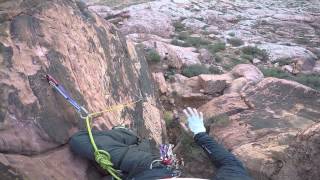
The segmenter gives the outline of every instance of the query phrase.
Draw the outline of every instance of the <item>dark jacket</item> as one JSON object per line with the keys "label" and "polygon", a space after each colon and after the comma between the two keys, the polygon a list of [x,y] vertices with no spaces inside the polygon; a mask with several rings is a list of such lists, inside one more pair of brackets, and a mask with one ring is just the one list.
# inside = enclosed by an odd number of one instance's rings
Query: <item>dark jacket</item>
{"label": "dark jacket", "polygon": [[[147,147],[146,143],[142,143],[136,135],[131,131],[124,129],[114,129],[112,130],[96,131],[92,131],[93,136],[96,144],[99,149],[107,151],[110,155],[114,168],[120,170],[124,173],[126,177],[133,177],[137,174],[144,171],[150,167],[151,162],[160,156],[156,157],[151,153],[151,148]],[[78,155],[94,162],[94,151],[90,142],[87,131],[79,131],[72,136],[69,142],[72,151]]]}
{"label": "dark jacket", "polygon": [[214,178],[212,179],[219,180],[251,180],[251,179],[248,174],[243,165],[233,154],[226,150],[223,146],[219,144],[211,137],[205,133],[198,133],[194,138],[197,144],[203,148],[204,150],[208,155],[211,161],[215,166],[217,168],[217,172]]}
{"label": "dark jacket", "polygon": [[[164,166],[159,165],[152,169],[149,169],[151,162],[160,157],[156,157],[151,153],[145,150],[145,148],[141,148],[141,144],[136,136],[131,131],[120,129],[105,131],[94,131],[93,134],[98,148],[108,151],[111,156],[111,160],[113,163],[115,168],[122,170],[127,175],[123,179],[146,180],[158,179],[171,177],[175,174],[170,170],[169,170]],[[211,179],[219,180],[251,180],[242,164],[238,159],[219,144],[211,137],[205,133],[199,133],[194,138],[196,143],[203,148],[208,155],[213,164],[216,166],[217,170],[216,176]],[[94,160],[92,147],[87,134],[85,131],[80,131],[71,137],[70,144],[71,149],[77,154],[90,160]]]}
{"label": "dark jacket", "polygon": [[[211,137],[206,133],[198,133],[194,138],[196,143],[203,148],[208,155],[211,161],[217,169],[217,174],[211,179],[218,180],[251,180],[248,174],[243,165],[233,154],[226,150],[223,146],[219,144]],[[141,180],[146,180],[164,178],[163,176],[159,177],[160,169],[151,170],[147,170],[135,176],[134,179]],[[170,177],[170,173],[164,171],[166,177]]]}

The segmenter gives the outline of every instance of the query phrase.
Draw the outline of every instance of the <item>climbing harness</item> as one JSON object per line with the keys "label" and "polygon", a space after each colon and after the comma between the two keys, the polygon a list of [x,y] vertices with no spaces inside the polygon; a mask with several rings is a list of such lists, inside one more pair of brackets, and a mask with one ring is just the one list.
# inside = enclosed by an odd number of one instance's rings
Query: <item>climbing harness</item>
{"label": "climbing harness", "polygon": [[160,165],[161,165],[165,167],[169,170],[171,171],[171,175],[167,178],[176,177],[180,177],[182,172],[181,169],[182,161],[180,161],[178,160],[176,155],[173,153],[173,149],[174,145],[172,144],[161,144],[159,148],[160,154],[160,159],[153,160],[150,166],[150,169],[154,169],[152,168],[157,167]]}
{"label": "climbing harness", "polygon": [[92,113],[88,113],[88,112],[84,107],[79,105],[56,80],[51,76],[47,74],[45,77],[49,84],[60,94],[75,108],[79,115],[82,119],[85,119],[87,131],[89,136],[90,141],[94,150],[94,154],[96,162],[105,170],[117,180],[122,180],[119,176],[119,171],[113,168],[113,163],[112,165],[110,154],[106,151],[99,149],[98,148],[94,140],[91,129],[91,123],[93,118],[100,116],[104,113],[120,110],[126,107],[129,107],[143,100],[142,98],[136,101],[126,103],[108,107],[104,110]]}
{"label": "climbing harness", "polygon": [[161,164],[165,166],[169,169],[174,173],[173,177],[179,177],[181,174],[181,170],[180,172],[181,166],[180,168],[181,163],[180,162],[177,158],[176,154],[173,153],[173,149],[174,145],[172,144],[161,144],[159,148],[160,155],[160,159],[157,159],[152,162],[150,166],[150,169],[153,169],[154,165]]}

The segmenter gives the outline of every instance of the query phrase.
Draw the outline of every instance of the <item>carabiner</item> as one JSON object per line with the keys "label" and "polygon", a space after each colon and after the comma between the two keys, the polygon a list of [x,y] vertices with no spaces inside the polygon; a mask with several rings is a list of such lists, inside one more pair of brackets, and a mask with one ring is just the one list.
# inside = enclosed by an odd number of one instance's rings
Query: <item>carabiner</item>
{"label": "carabiner", "polygon": [[88,112],[82,105],[79,112],[78,110],[78,113],[80,117],[80,118],[85,119],[86,119],[88,115]]}

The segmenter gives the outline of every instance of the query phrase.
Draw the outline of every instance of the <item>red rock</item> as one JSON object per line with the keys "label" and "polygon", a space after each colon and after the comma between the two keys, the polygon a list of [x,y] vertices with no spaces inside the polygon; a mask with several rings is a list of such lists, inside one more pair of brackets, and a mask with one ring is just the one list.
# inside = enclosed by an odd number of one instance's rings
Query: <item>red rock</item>
{"label": "red rock", "polygon": [[[286,180],[315,179],[319,176],[319,167],[315,164],[319,164],[319,135],[320,104],[320,92],[295,82],[291,81],[273,78],[266,78],[257,84],[248,86],[240,95],[231,93],[215,98],[199,108],[205,115],[206,123],[210,125],[210,134],[224,144],[227,148],[232,150],[242,161],[246,166],[254,179],[262,178],[260,177]],[[302,129],[306,129],[302,132],[298,132]]]}
{"label": "red rock", "polygon": [[219,75],[209,75],[203,74],[205,75],[199,75],[199,80],[201,88],[205,90],[203,91],[208,94],[214,94],[223,92],[224,88],[225,89],[232,79],[232,78],[229,74]]}
{"label": "red rock", "polygon": [[231,70],[232,75],[236,78],[243,77],[244,77],[249,81],[256,83],[260,82],[264,77],[264,76],[260,70],[255,66],[250,64],[240,64],[236,66]]}
{"label": "red rock", "polygon": [[162,72],[157,72],[159,73],[152,73],[154,79],[159,89],[161,94],[166,94],[168,92],[168,88],[163,74]]}
{"label": "red rock", "polygon": [[[93,125],[99,129],[109,129],[113,126],[124,123],[129,125],[134,124],[142,137],[152,138],[159,144],[162,139],[162,122],[160,118],[160,113],[156,105],[151,78],[148,72],[148,67],[140,50],[136,50],[133,43],[124,39],[113,25],[87,10],[81,2],[59,0],[55,1],[38,0],[40,1],[1,1],[0,6],[6,16],[1,17],[0,52],[0,144],[0,177],[9,177],[5,179],[20,177],[31,179],[87,179],[86,172],[92,172],[86,162],[78,159],[71,155],[66,146],[71,135],[80,129],[84,129],[84,123],[75,111],[43,78],[45,74],[49,74],[59,81],[75,100],[91,112],[98,111],[110,106],[136,100],[142,95],[149,98],[139,106],[131,107],[129,111],[107,113],[103,116],[94,120]],[[143,117],[136,124],[137,116]]]}

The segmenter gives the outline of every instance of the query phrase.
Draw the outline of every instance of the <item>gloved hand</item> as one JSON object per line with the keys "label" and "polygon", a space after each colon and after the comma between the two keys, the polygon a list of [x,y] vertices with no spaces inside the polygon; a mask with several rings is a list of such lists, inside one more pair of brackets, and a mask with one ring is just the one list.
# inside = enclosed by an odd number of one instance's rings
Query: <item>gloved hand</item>
{"label": "gloved hand", "polygon": [[203,117],[203,116],[202,112],[198,113],[198,111],[196,109],[188,107],[188,108],[183,110],[184,113],[187,117],[189,130],[190,129],[194,134],[195,135],[202,132],[206,132],[206,130],[204,126]]}

